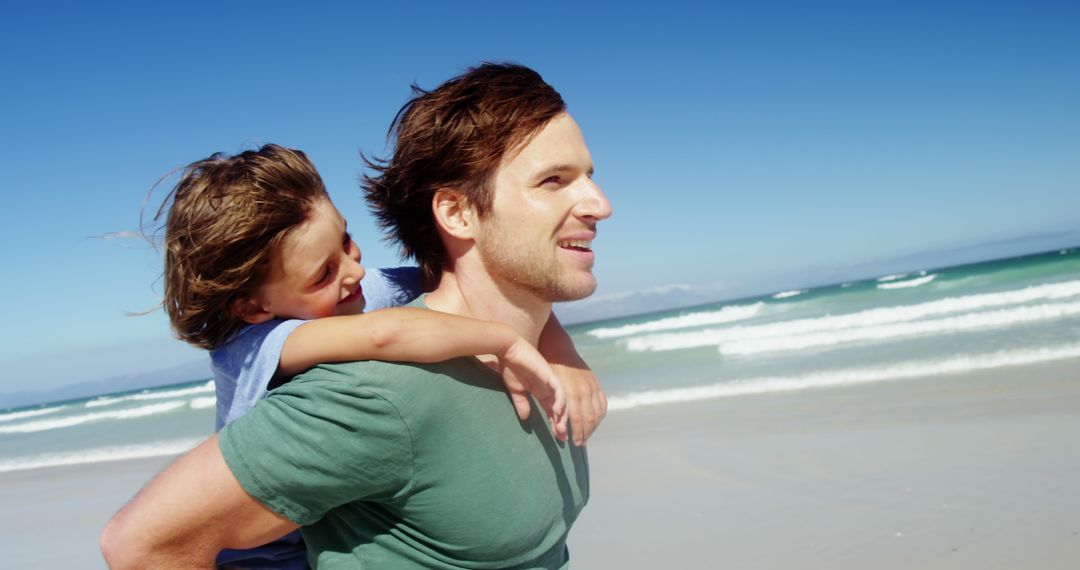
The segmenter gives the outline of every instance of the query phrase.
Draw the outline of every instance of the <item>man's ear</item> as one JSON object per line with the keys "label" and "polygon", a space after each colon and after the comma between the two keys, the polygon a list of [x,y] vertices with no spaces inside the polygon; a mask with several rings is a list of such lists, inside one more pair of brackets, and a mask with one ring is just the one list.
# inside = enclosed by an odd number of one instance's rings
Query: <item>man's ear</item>
{"label": "man's ear", "polygon": [[274,318],[274,314],[266,310],[259,301],[260,300],[247,296],[241,296],[232,300],[229,307],[230,312],[236,317],[250,324],[257,324],[269,321]]}
{"label": "man's ear", "polygon": [[455,238],[467,240],[473,239],[477,230],[476,215],[475,209],[462,192],[452,188],[440,188],[435,193],[432,200],[432,210],[437,227],[443,232]]}

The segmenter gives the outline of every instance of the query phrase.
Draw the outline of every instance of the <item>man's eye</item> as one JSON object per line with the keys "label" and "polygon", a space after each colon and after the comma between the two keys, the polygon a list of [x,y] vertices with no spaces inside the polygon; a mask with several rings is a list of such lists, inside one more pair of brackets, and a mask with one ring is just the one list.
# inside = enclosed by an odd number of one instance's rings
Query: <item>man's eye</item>
{"label": "man's eye", "polygon": [[554,175],[546,178],[541,182],[541,185],[549,185],[553,184],[558,185],[562,183],[562,179],[559,175]]}

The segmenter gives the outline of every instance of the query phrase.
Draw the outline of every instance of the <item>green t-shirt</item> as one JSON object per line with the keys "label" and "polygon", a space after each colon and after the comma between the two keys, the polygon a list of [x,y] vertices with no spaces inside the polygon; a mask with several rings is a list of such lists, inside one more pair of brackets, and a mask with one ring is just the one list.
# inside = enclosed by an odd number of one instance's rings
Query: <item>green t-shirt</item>
{"label": "green t-shirt", "polygon": [[329,568],[563,568],[569,560],[564,540],[589,496],[586,450],[556,441],[539,407],[524,423],[518,420],[499,376],[474,358],[463,358],[433,365],[363,362],[319,366],[273,392],[253,410],[222,430],[219,442],[227,464],[246,491],[271,509],[302,525],[312,565]]}

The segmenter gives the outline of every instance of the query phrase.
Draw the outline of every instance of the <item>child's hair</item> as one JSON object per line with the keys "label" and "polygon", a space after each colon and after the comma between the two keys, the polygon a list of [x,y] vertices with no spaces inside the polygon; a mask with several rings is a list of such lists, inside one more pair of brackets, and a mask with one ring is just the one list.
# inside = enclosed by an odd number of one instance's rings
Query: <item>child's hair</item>
{"label": "child's hair", "polygon": [[290,231],[308,220],[315,204],[328,197],[323,182],[312,164],[303,152],[268,143],[257,150],[243,152],[230,157],[219,152],[185,167],[179,181],[166,198],[153,219],[158,222],[167,208],[164,247],[164,306],[175,332],[180,339],[205,349],[217,349],[246,324],[230,311],[231,302],[239,297],[253,294],[266,278],[275,254]]}

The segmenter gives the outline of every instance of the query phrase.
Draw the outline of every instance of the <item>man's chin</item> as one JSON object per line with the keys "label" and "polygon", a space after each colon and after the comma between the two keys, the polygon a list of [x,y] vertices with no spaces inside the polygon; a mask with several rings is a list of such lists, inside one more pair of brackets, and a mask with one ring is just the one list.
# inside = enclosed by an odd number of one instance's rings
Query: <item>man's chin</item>
{"label": "man's chin", "polygon": [[597,286],[596,280],[590,274],[588,279],[583,279],[578,282],[565,284],[556,291],[554,291],[553,299],[549,302],[570,302],[583,299],[591,295],[595,290]]}

